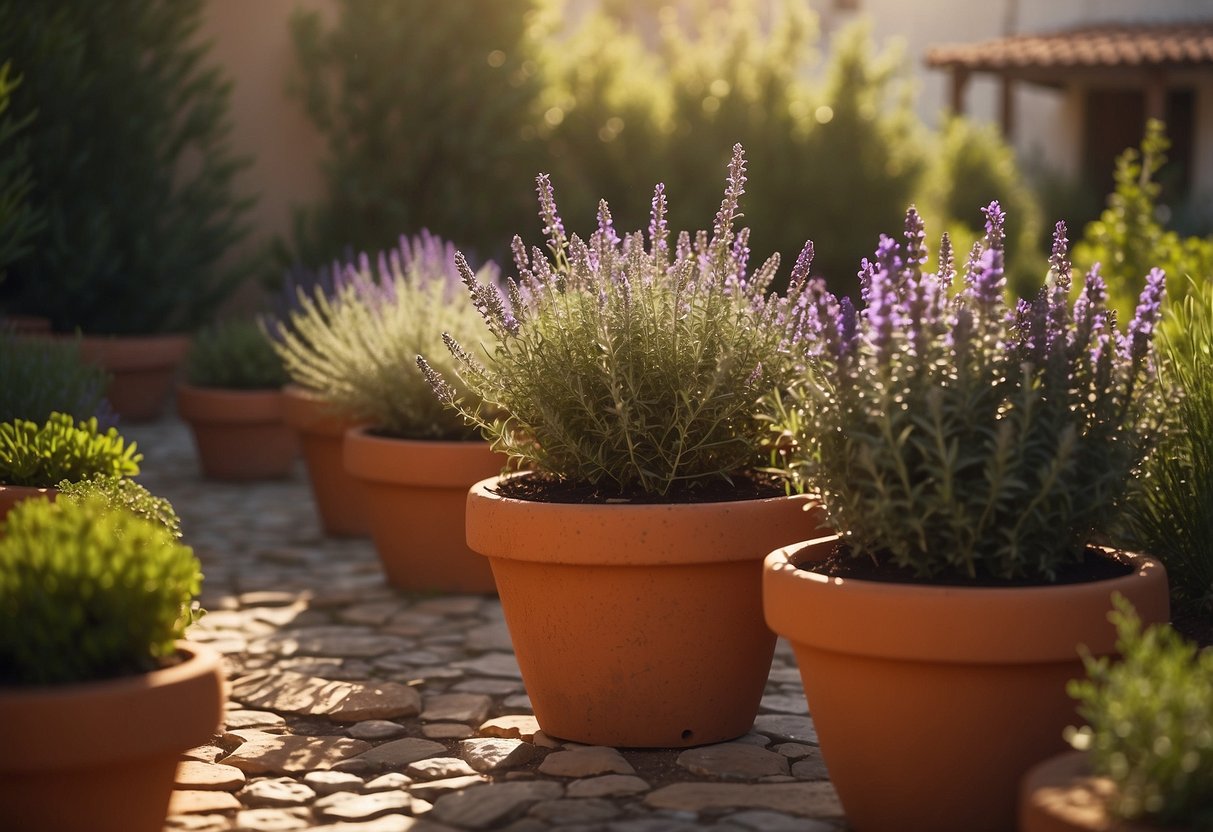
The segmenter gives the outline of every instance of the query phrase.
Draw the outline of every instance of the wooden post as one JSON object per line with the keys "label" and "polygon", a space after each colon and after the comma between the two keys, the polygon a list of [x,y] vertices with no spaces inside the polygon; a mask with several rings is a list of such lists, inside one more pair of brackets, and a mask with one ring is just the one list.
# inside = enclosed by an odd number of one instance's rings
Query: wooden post
{"label": "wooden post", "polygon": [[1000,120],[1002,136],[1009,143],[1013,142],[1015,127],[1015,79],[1004,73],[1000,78]]}
{"label": "wooden post", "polygon": [[1146,78],[1145,101],[1145,115],[1147,119],[1157,119],[1166,121],[1166,108],[1167,76],[1166,71],[1162,69],[1153,69],[1148,71]]}
{"label": "wooden post", "polygon": [[950,109],[952,115],[961,116],[965,115],[965,100],[970,73],[967,68],[955,66],[952,68],[951,81]]}

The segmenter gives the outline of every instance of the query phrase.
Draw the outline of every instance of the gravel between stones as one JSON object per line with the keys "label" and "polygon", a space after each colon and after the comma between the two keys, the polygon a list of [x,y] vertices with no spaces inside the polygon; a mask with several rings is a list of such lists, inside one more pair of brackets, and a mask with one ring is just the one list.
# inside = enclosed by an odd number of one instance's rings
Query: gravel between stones
{"label": "gravel between stones", "polygon": [[122,428],[145,455],[140,482],[173,503],[206,574],[201,604],[208,612],[188,635],[223,652],[231,686],[225,729],[209,743],[185,753],[165,830],[198,832],[268,832],[302,829],[354,832],[443,832],[490,829],[530,832],[561,829],[583,832],[676,832],[683,829],[840,831],[846,825],[820,759],[791,650],[780,641],[756,729],[733,743],[690,750],[591,749],[551,739],[534,722],[496,598],[475,596],[418,596],[387,588],[370,541],[324,538],[317,524],[302,463],[283,481],[229,485],[201,479],[186,427],[172,415],[157,423]]}

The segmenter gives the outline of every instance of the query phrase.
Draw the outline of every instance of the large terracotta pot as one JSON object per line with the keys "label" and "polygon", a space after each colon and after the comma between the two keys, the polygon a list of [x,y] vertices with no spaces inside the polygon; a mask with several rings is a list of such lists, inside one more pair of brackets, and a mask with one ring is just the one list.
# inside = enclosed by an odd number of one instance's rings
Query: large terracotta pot
{"label": "large terracotta pot", "polygon": [[58,493],[58,488],[40,488],[6,485],[0,485],[0,521],[4,520],[10,510],[17,504],[26,499],[44,496],[53,501]]}
{"label": "large terracotta pot", "polygon": [[297,434],[302,448],[312,492],[323,529],[328,536],[363,537],[368,536],[370,527],[363,484],[345,471],[343,459],[343,442],[346,431],[359,423],[335,412],[331,406],[298,385],[288,385],[282,390],[285,421]]}
{"label": "large terracotta pot", "polygon": [[500,472],[507,462],[505,456],[492,452],[486,441],[431,441],[398,439],[375,436],[366,428],[351,428],[345,435],[344,456],[346,470],[363,484],[367,498],[371,535],[389,583],[400,590],[485,593],[494,592],[493,575],[487,563],[468,548],[465,536],[465,510],[467,490],[479,480]]}
{"label": "large terracotta pot", "polygon": [[1166,572],[1156,560],[1135,556],[1133,573],[1125,577],[1079,584],[1013,588],[971,588],[915,585],[831,578],[801,567],[823,559],[838,540],[831,536],[774,551],[766,558],[763,589],[767,624],[793,644],[825,761],[851,827],[859,832],[1014,830],[1018,782],[1029,766],[1065,748],[1061,732],[1078,719],[1074,702],[1065,691],[1067,681],[1085,675],[1076,647],[1084,644],[1095,656],[1114,654],[1116,635],[1107,618],[1114,591],[1129,598],[1146,624],[1169,620]]}
{"label": "large terracotta pot", "polygon": [[156,336],[85,336],[79,340],[81,359],[104,368],[112,377],[105,395],[114,410],[123,420],[130,422],[143,422],[153,420],[161,415],[172,388],[176,372],[188,349],[190,339],[184,335],[160,335]]}
{"label": "large terracotta pot", "polygon": [[182,664],[136,676],[64,686],[29,688],[0,688],[0,815],[5,829],[33,832],[161,832],[181,752],[210,740],[220,726],[223,700],[221,656],[205,646],[179,641]]}
{"label": "large terracotta pot", "polygon": [[279,390],[235,390],[197,387],[183,384],[177,388],[177,408],[180,416],[191,428],[203,473],[206,477],[220,480],[243,481],[282,478],[290,475],[298,452],[298,440],[284,421],[283,397]]}
{"label": "large terracotta pot", "polygon": [[761,561],[767,549],[813,529],[819,521],[806,497],[678,504],[567,504],[505,498],[496,491],[500,477],[477,483],[468,496],[468,544],[489,559],[526,688],[541,728],[553,736],[588,744],[633,747],[681,747],[723,741],[745,734],[752,726],[769,672],[775,638],[762,621]]}
{"label": "large terracotta pot", "polygon": [[1086,752],[1073,751],[1046,760],[1033,767],[1024,778],[1020,795],[1019,832],[1175,832],[1196,831],[1194,827],[1158,827],[1118,820],[1110,816],[1105,805],[1117,790],[1111,779],[1092,775]]}

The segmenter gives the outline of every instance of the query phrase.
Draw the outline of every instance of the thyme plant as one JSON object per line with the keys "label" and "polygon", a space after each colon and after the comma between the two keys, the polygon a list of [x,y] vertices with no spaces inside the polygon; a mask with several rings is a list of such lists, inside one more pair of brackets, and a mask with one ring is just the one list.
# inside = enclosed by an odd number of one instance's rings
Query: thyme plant
{"label": "thyme plant", "polygon": [[263,329],[251,321],[230,321],[200,332],[194,338],[185,363],[185,375],[189,383],[200,387],[253,390],[276,389],[286,384],[289,379],[278,354]]}
{"label": "thyme plant", "polygon": [[1047,281],[1033,300],[1007,306],[1003,265],[1004,215],[996,201],[985,208],[986,234],[969,254],[959,286],[950,241],[944,236],[936,272],[928,272],[924,227],[913,207],[907,212],[904,243],[882,235],[875,257],[861,264],[863,310],[857,312],[846,297],[838,301],[818,283],[810,284],[812,365],[784,407],[804,410],[795,421],[776,416],[776,427],[799,423],[793,472],[820,495],[833,525],[854,554],[909,569],[921,577],[956,575],[1005,579],[1052,579],[1063,565],[1081,560],[1094,535],[1106,528],[1152,438],[1158,405],[1152,338],[1164,292],[1164,272],[1151,270],[1127,335],[1117,330],[1098,267],[1092,268],[1077,299],[1070,305],[1071,274],[1064,224],[1057,223]]}
{"label": "thyme plant", "polygon": [[[526,250],[517,236],[513,245],[518,278],[507,280],[508,303],[495,288],[476,279],[461,259],[460,268],[474,305],[484,317],[493,338],[482,359],[452,334],[442,336],[456,362],[454,375],[428,363],[441,357],[433,352],[417,360],[441,400],[486,434],[497,448],[536,473],[566,484],[593,486],[607,496],[643,494],[674,498],[714,481],[728,481],[759,463],[765,430],[758,418],[761,397],[792,380],[802,317],[799,301],[813,251],[807,245],[796,265],[787,297],[766,293],[780,262],[776,254],[751,274],[748,270],[748,229],[734,230],[746,176],[743,149],[735,145],[725,192],[712,232],[669,234],[664,186],[655,187],[648,231],[617,235],[606,201],[600,203],[597,228],[587,240],[566,233],[548,176],[537,177],[540,211],[550,254]],[[450,384],[454,377],[480,399],[469,399]]]}
{"label": "thyme plant", "polygon": [[103,427],[111,426],[117,418],[104,397],[107,377],[104,370],[81,359],[78,345],[74,342],[26,338],[0,328],[0,422],[21,419],[43,422],[55,411],[67,412],[78,418],[96,416]]}
{"label": "thyme plant", "polygon": [[117,476],[133,476],[138,474],[142,454],[137,452],[135,443],[126,443],[113,426],[102,432],[95,417],[77,423],[69,414],[54,412],[44,424],[21,419],[0,423],[0,484],[43,488],[53,487],[62,480],[75,481],[98,474]]}
{"label": "thyme plant", "polygon": [[1076,749],[1088,751],[1094,773],[1109,777],[1117,787],[1108,808],[1115,817],[1173,828],[1213,831],[1213,725],[1208,717],[1213,711],[1213,649],[1198,650],[1167,625],[1155,625],[1145,630],[1128,600],[1116,595],[1114,611],[1108,615],[1117,628],[1120,663],[1084,655],[1088,679],[1071,681],[1067,691],[1080,702],[1079,712],[1089,725],[1067,730],[1067,738]]}
{"label": "thyme plant", "polygon": [[153,495],[143,486],[129,477],[98,473],[91,477],[75,481],[63,480],[56,486],[59,491],[57,499],[84,502],[91,499],[98,499],[111,509],[124,509],[138,516],[161,524],[177,539],[182,537],[180,520],[173,507],[167,499]]}
{"label": "thyme plant", "polygon": [[[289,312],[274,334],[274,346],[292,380],[353,417],[363,420],[387,435],[415,439],[456,440],[476,438],[474,430],[436,401],[415,362],[417,354],[445,352],[441,339],[443,331],[472,344],[490,335],[476,311],[463,300],[453,245],[425,232],[413,238],[402,237],[398,248],[379,254],[374,268],[366,255],[336,271],[331,290],[319,283],[309,292],[299,291],[299,307]],[[498,271],[491,263],[480,269],[480,278],[491,283]],[[453,369],[453,358],[439,363],[442,369]],[[471,397],[462,387],[459,395]]]}

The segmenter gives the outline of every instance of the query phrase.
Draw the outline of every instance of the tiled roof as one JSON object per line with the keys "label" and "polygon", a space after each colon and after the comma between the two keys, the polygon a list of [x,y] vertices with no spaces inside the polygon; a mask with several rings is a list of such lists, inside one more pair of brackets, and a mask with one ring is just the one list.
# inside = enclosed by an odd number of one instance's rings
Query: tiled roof
{"label": "tiled roof", "polygon": [[925,63],[932,67],[955,67],[976,70],[994,70],[1129,67],[1188,67],[1213,64],[1213,20],[1163,24],[1108,24],[1078,28],[1050,34],[1015,36],[973,43],[939,45],[928,50]]}

